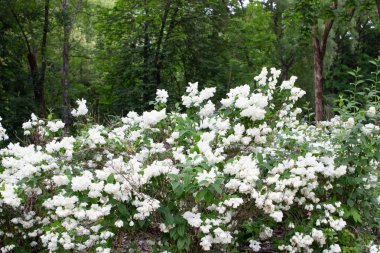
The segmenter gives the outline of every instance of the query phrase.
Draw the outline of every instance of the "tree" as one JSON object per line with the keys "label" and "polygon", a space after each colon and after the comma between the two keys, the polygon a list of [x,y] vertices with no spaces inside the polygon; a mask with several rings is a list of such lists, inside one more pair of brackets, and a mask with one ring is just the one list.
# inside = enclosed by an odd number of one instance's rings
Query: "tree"
{"label": "tree", "polygon": [[272,29],[275,35],[275,44],[274,63],[278,64],[281,69],[282,80],[287,80],[289,77],[289,73],[291,68],[297,60],[298,58],[303,56],[297,52],[304,49],[304,45],[302,43],[302,39],[300,39],[300,35],[297,31],[292,25],[286,25],[286,21],[283,14],[287,9],[291,7],[290,1],[282,0],[271,0],[264,2],[264,6],[272,13],[273,24],[272,25]]}
{"label": "tree", "polygon": [[28,36],[27,32],[25,31],[24,26],[14,8],[13,3],[8,3],[9,8],[12,15],[21,33],[24,40],[27,51],[27,58],[29,66],[31,79],[34,92],[35,101],[37,105],[40,117],[46,118],[46,112],[45,91],[44,86],[45,82],[46,64],[46,58],[47,38],[49,30],[49,0],[44,0],[44,18],[42,32],[40,49],[41,57],[41,68],[39,69],[37,57],[37,49],[33,46],[34,42],[30,42],[30,37],[33,38],[32,36]]}
{"label": "tree", "polygon": [[[325,119],[324,111],[323,96],[323,66],[326,49],[327,41],[334,22],[334,16],[324,21],[324,26],[321,37],[318,33],[318,23],[316,22],[312,28],[312,36],[314,55],[314,68],[315,102],[315,117],[316,121],[321,121]],[[331,10],[336,10],[338,2],[334,0],[331,6]]]}
{"label": "tree", "polygon": [[351,0],[341,1],[333,0],[327,1],[315,0],[311,1],[305,0],[297,0],[287,13],[289,19],[297,20],[304,39],[308,39],[311,38],[313,51],[314,71],[315,110],[315,121],[325,120],[324,100],[323,98],[325,58],[329,37],[333,28],[334,23],[339,23],[339,27],[348,27],[355,12],[364,13],[362,14],[368,15],[368,8],[374,10],[373,1],[361,1]]}
{"label": "tree", "polygon": [[315,105],[315,120],[320,121],[325,119],[323,95],[323,86],[324,80],[323,76],[324,64],[324,60],[329,36],[335,20],[335,12],[338,7],[338,1],[336,0],[328,1],[327,6],[323,1],[315,0],[311,1],[303,0],[297,0],[291,10],[288,14],[290,19],[296,19],[300,25],[302,34],[303,33],[305,38],[311,38],[313,51],[314,73],[314,83]]}
{"label": "tree", "polygon": [[81,6],[82,0],[78,0],[75,9],[71,15],[70,11],[70,7],[69,0],[62,0],[63,24],[63,38],[62,61],[62,81],[61,79],[63,94],[63,110],[62,114],[63,116],[63,120],[65,124],[65,131],[67,132],[69,128],[70,123],[69,118],[70,107],[69,92],[70,85],[69,80],[69,63],[70,41],[70,37],[76,18]]}

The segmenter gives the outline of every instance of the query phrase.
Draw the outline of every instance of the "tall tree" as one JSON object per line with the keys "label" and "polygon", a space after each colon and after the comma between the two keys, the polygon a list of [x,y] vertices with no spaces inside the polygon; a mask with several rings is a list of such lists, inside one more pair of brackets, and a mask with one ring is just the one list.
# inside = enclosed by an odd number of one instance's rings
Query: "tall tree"
{"label": "tall tree", "polygon": [[[334,22],[334,16],[324,21],[324,25],[322,35],[319,35],[318,28],[318,21],[316,21],[312,28],[312,37],[314,56],[314,75],[315,97],[315,121],[321,121],[325,119],[324,111],[323,92],[323,74],[324,60],[328,38]],[[331,10],[337,10],[337,0],[333,0],[331,7]]]}
{"label": "tall tree", "polygon": [[49,6],[50,2],[49,0],[45,0],[44,9],[44,19],[43,32],[41,44],[41,68],[38,81],[38,89],[37,87],[38,92],[40,111],[41,116],[45,118],[46,116],[46,112],[45,91],[45,80],[47,64],[47,37],[49,30]]}
{"label": "tall tree", "polygon": [[72,16],[70,12],[70,7],[69,0],[62,0],[63,24],[63,38],[62,61],[62,77],[61,81],[63,93],[63,109],[62,114],[65,125],[65,131],[67,132],[69,128],[70,123],[70,119],[69,115],[70,111],[70,104],[69,91],[70,87],[69,78],[69,63],[70,41],[70,37],[76,18],[81,6],[82,0],[78,0],[74,11]]}
{"label": "tall tree", "polygon": [[[355,13],[364,15],[368,22],[372,22],[374,21],[369,19],[371,12],[375,11],[374,1],[370,0],[346,0],[342,1],[334,0],[325,1],[319,0],[296,0],[294,4],[289,10],[287,14],[290,20],[297,20],[304,39],[310,39],[312,43],[314,68],[314,82],[315,104],[315,120],[320,121],[325,119],[324,97],[324,68],[326,68],[326,51],[328,47],[329,39],[334,23],[338,23],[339,27],[335,30],[339,31],[339,28],[350,26],[351,20]],[[347,37],[353,39],[351,35]],[[330,54],[335,55],[335,51]]]}
{"label": "tall tree", "polygon": [[311,38],[313,51],[314,73],[315,120],[320,121],[325,119],[323,89],[324,77],[323,79],[324,62],[327,46],[329,35],[332,29],[335,19],[338,2],[337,0],[331,0],[326,3],[326,2],[319,0],[315,0],[311,1],[307,0],[297,0],[291,10],[292,10],[289,14],[290,19],[297,19],[305,38]]}
{"label": "tall tree", "polygon": [[[155,70],[156,88],[159,88],[161,84],[161,72],[165,55],[164,53],[165,47],[167,42],[170,37],[175,25],[178,12],[179,8],[179,0],[174,0],[174,7],[172,8],[172,0],[167,0],[164,9],[164,13],[162,17],[161,24],[156,45],[155,59],[154,60],[155,66]],[[171,17],[169,15],[171,8],[173,9]],[[167,25],[169,18],[170,20],[169,25]]]}
{"label": "tall tree", "polygon": [[282,80],[285,80],[289,78],[289,73],[291,68],[297,60],[296,58],[302,56],[296,53],[304,48],[301,48],[302,44],[302,40],[300,40],[300,35],[297,31],[292,25],[285,25],[283,12],[290,7],[290,1],[286,0],[269,0],[263,3],[266,7],[272,14],[273,21],[272,28],[276,37],[275,44],[274,62],[281,68],[281,72]]}
{"label": "tall tree", "polygon": [[143,107],[144,109],[148,109],[149,105],[149,101],[152,94],[151,86],[150,69],[150,38],[149,29],[150,25],[149,16],[149,12],[147,0],[144,0],[144,7],[145,19],[143,25],[143,71],[144,71],[142,80],[143,82]]}
{"label": "tall tree", "polygon": [[9,3],[10,12],[14,18],[17,25],[21,33],[25,43],[27,51],[27,58],[30,71],[35,100],[38,110],[39,116],[45,118],[46,116],[45,87],[44,89],[46,66],[46,58],[47,38],[49,30],[49,0],[45,0],[44,5],[44,19],[42,32],[41,47],[41,68],[39,69],[37,57],[37,49],[33,47],[33,41],[31,42],[27,33],[24,28],[24,26],[21,21],[13,6],[13,3]]}

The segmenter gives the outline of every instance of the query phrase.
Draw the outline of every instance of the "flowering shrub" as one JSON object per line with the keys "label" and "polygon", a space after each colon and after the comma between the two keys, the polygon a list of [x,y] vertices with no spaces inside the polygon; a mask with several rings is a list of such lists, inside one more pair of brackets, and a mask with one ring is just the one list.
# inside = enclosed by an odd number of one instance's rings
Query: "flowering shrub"
{"label": "flowering shrub", "polygon": [[[247,251],[258,252],[263,249],[272,249],[278,252],[380,252],[379,246],[373,243],[375,229],[379,228],[379,188],[378,184],[380,151],[379,104],[373,101],[357,113],[346,113],[315,125],[297,119],[301,111],[295,104],[306,92],[294,86],[295,77],[278,85],[279,70],[264,68],[253,86],[245,85],[234,88],[216,105],[211,100],[216,88],[198,89],[198,83],[190,83],[182,100],[187,112],[176,111],[168,113],[165,108],[168,97],[166,90],[158,90],[154,110],[139,115],[134,112],[106,126],[87,122],[86,100],[77,100],[78,108],[71,112],[77,119],[75,136],[63,136],[64,125],[61,120],[46,121],[33,116],[23,126],[25,134],[36,143],[28,145],[12,143],[0,151],[0,238],[2,252],[17,252],[46,251],[52,252],[75,251],[110,252],[127,240],[131,249],[140,234],[151,233],[152,252],[207,251],[211,250],[233,252]],[[7,138],[0,124],[0,140]]]}

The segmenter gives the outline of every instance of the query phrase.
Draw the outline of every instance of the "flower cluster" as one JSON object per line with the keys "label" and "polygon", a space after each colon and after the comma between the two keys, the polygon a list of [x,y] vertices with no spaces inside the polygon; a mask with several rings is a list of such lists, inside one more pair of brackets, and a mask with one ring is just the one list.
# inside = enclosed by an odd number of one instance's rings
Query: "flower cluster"
{"label": "flower cluster", "polygon": [[[63,136],[64,123],[59,120],[44,121],[32,114],[31,119],[22,125],[27,139],[33,132],[40,138],[38,143],[27,145],[12,143],[0,150],[0,239],[2,252],[23,251],[76,251],[113,252],[127,239],[131,249],[143,232],[150,231],[161,236],[150,238],[155,249],[164,252],[188,251],[192,248],[205,251],[214,249],[224,252],[250,251],[257,252],[268,247],[277,252],[317,252],[330,253],[349,251],[354,248],[359,251],[379,252],[379,247],[370,242],[372,230],[379,214],[379,139],[378,105],[374,104],[357,114],[337,116],[328,121],[313,124],[300,120],[298,116],[303,111],[296,105],[305,92],[295,86],[295,76],[279,84],[280,70],[264,68],[253,84],[234,87],[218,105],[210,100],[216,92],[215,87],[199,90],[198,83],[190,83],[181,101],[187,112],[178,111],[168,112],[166,108],[168,93],[164,90],[158,90],[154,110],[140,114],[133,112],[109,125],[79,124],[75,136]],[[73,117],[85,116],[88,112],[86,100],[77,100],[78,108],[72,111]],[[0,124],[0,140],[6,139],[5,131]],[[351,228],[360,227],[360,233]]]}
{"label": "flower cluster", "polygon": [[76,101],[76,102],[78,106],[78,108],[77,109],[73,109],[71,113],[74,117],[77,117],[86,115],[88,113],[88,109],[86,105],[86,103],[87,101],[83,99],[79,100]]}
{"label": "flower cluster", "polygon": [[7,136],[6,131],[3,127],[1,123],[2,119],[0,116],[0,141],[7,140],[8,138],[8,134]]}

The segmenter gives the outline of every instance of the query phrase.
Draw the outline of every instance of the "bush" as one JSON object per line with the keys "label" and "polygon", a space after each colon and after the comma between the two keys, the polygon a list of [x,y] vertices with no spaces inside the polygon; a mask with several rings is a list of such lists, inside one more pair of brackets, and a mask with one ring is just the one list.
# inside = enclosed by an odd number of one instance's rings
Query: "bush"
{"label": "bush", "polygon": [[[158,90],[154,110],[139,115],[131,111],[128,116],[104,126],[91,123],[85,100],[78,100],[78,108],[71,113],[77,118],[74,136],[65,136],[63,130],[64,124],[59,120],[45,121],[34,116],[23,125],[25,133],[34,144],[26,145],[12,143],[0,151],[0,219],[2,252],[37,252],[42,250],[51,252],[80,251],[111,252],[126,243],[129,248],[137,247],[141,236],[148,235],[152,252],[198,252],[202,251],[231,252],[270,250],[289,252],[379,252],[379,247],[373,244],[374,234],[379,227],[379,165],[380,153],[378,100],[368,100],[364,107],[354,112],[341,108],[341,115],[315,125],[298,119],[301,111],[295,104],[305,93],[294,85],[296,77],[277,85],[280,71],[264,68],[254,84],[234,88],[216,106],[211,100],[216,88],[208,88],[198,91],[198,83],[190,83],[182,100],[185,109],[167,113],[165,106],[168,96],[166,91]],[[0,124],[0,134],[5,135]]]}

